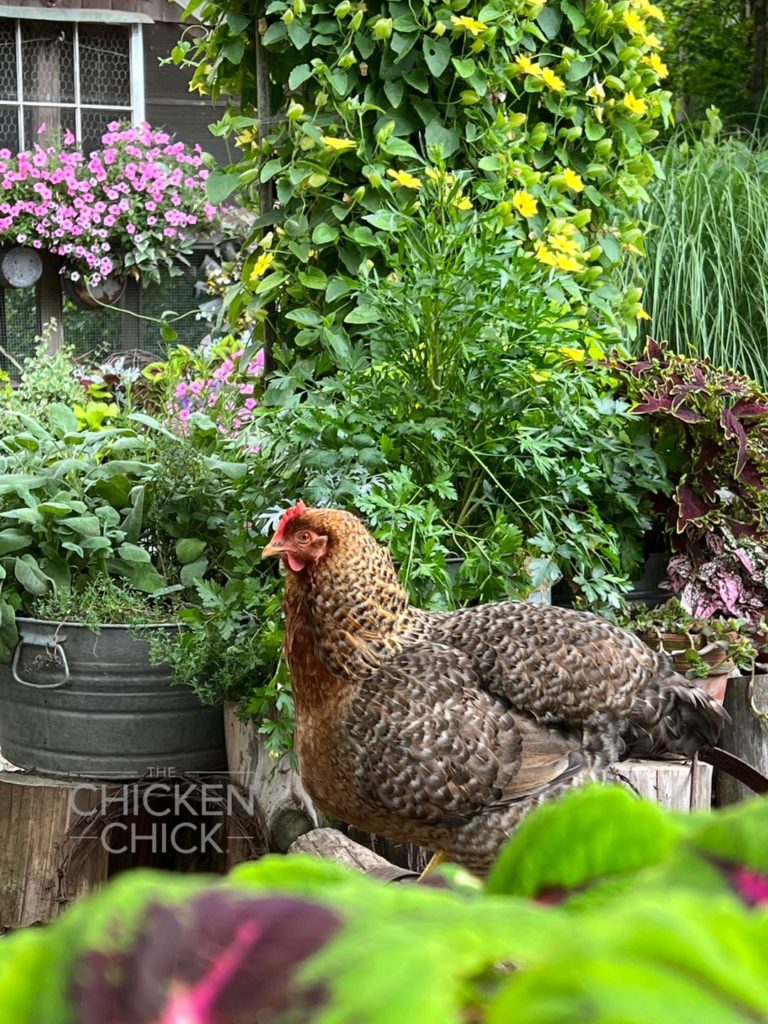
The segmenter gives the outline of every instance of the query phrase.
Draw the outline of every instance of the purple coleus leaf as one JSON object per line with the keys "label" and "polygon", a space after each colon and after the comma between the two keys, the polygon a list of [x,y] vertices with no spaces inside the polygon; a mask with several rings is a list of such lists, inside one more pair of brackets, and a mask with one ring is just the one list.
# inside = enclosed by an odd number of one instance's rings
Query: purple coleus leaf
{"label": "purple coleus leaf", "polygon": [[702,441],[695,460],[693,464],[693,469],[695,473],[711,468],[714,461],[721,452],[719,445],[713,439],[707,438]]}
{"label": "purple coleus leaf", "polygon": [[717,496],[717,482],[715,476],[707,470],[703,470],[698,474],[697,481],[703,493],[709,501],[714,502]]}
{"label": "purple coleus leaf", "polygon": [[766,489],[766,483],[756,466],[752,462],[747,461],[744,466],[741,476],[742,481],[755,489],[762,490]]}
{"label": "purple coleus leaf", "polygon": [[666,366],[668,362],[666,358],[666,345],[663,343],[659,343],[652,338],[648,338],[645,354],[648,359],[659,362]]}
{"label": "purple coleus leaf", "polygon": [[728,528],[735,537],[744,537],[757,538],[759,535],[759,530],[755,525],[742,522],[729,518],[724,521]]}
{"label": "purple coleus leaf", "polygon": [[706,421],[706,417],[688,406],[684,405],[680,405],[671,409],[673,415],[678,419],[687,423],[698,423]]}
{"label": "purple coleus leaf", "polygon": [[150,905],[129,949],[105,952],[90,950],[76,965],[72,994],[73,1018],[80,1024],[251,1024],[256,1020],[269,1019],[290,1011],[303,1021],[310,1021],[324,997],[321,987],[300,987],[296,980],[298,966],[328,941],[342,923],[337,914],[323,906],[288,897],[255,897],[244,893],[218,889],[200,894],[182,905]]}
{"label": "purple coleus leaf", "polygon": [[711,505],[687,483],[680,483],[676,491],[676,498],[678,506],[677,532],[681,534],[688,524],[704,518],[711,510]]}
{"label": "purple coleus leaf", "polygon": [[747,437],[745,429],[738,419],[736,418],[731,410],[725,409],[721,416],[721,423],[727,437],[736,439],[739,446],[734,473],[736,477],[740,476],[746,464],[747,454]]}
{"label": "purple coleus leaf", "polygon": [[647,396],[644,401],[634,407],[633,412],[640,414],[646,414],[672,410],[672,399],[668,396]]}
{"label": "purple coleus leaf", "polygon": [[[631,373],[635,378],[639,378],[644,372],[652,367],[652,363],[642,360],[635,363],[631,366]],[[624,366],[617,364],[618,368],[622,369],[626,369],[628,364]]]}
{"label": "purple coleus leaf", "polygon": [[759,418],[768,416],[768,405],[759,402],[747,400],[741,400],[734,405],[731,410],[732,414],[739,419],[748,418]]}

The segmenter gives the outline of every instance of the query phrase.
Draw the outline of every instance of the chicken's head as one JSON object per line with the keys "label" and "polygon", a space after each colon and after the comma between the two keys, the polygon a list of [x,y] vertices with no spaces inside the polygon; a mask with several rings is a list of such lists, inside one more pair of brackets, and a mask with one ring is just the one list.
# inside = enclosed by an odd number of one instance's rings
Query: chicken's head
{"label": "chicken's head", "polygon": [[309,563],[315,563],[325,554],[328,543],[328,534],[320,531],[312,519],[312,514],[315,510],[307,509],[301,500],[297,505],[286,510],[280,520],[276,531],[272,539],[263,550],[262,557],[276,556],[281,557],[284,565],[294,572],[302,572]]}
{"label": "chicken's head", "polygon": [[388,551],[376,542],[365,526],[355,515],[342,509],[328,508],[308,508],[300,502],[283,514],[272,539],[262,551],[263,557],[275,556],[280,557],[286,569],[295,574],[303,573],[306,569],[322,570],[324,579],[339,579],[349,574],[367,572],[380,579],[390,580],[396,577]]}

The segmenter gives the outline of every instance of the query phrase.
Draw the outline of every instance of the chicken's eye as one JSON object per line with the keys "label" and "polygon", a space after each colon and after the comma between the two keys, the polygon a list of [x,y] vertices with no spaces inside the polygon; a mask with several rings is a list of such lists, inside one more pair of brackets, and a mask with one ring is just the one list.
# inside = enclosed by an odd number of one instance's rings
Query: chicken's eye
{"label": "chicken's eye", "polygon": [[301,544],[308,543],[311,539],[311,535],[310,531],[304,530],[299,532],[296,536],[296,540]]}

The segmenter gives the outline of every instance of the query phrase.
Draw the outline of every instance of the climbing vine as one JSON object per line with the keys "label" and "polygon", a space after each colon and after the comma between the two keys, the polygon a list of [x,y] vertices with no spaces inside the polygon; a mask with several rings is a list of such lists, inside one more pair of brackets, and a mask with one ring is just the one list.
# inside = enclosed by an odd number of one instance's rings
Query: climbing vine
{"label": "climbing vine", "polygon": [[[209,0],[194,11],[208,31],[187,34],[174,49],[173,60],[195,66],[191,87],[231,105],[212,131],[237,142],[241,159],[210,177],[210,198],[219,201],[239,189],[239,200],[255,206],[266,183],[274,190],[275,209],[261,211],[243,268],[242,285],[228,300],[232,316],[247,308],[259,323],[273,316],[280,351],[296,360],[296,349],[332,366],[355,360],[354,341],[371,317],[357,290],[361,274],[388,271],[387,255],[415,205],[436,191],[459,218],[478,208],[499,233],[534,254],[541,268],[542,284],[554,301],[632,333],[643,315],[640,286],[622,286],[617,272],[627,259],[643,254],[642,229],[629,211],[655,173],[655,162],[646,147],[658,134],[653,122],[670,118],[669,96],[659,85],[667,70],[659,54],[661,11],[648,0],[548,0],[455,0],[451,3],[341,0],[336,3],[307,0]],[[256,108],[256,34],[269,62],[272,120],[259,127]]]}

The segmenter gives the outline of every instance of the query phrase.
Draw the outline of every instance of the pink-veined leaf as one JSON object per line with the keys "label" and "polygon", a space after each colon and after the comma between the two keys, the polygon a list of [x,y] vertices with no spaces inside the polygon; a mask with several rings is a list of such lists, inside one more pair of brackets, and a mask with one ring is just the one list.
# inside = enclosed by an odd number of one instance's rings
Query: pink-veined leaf
{"label": "pink-veined leaf", "polygon": [[754,576],[756,571],[755,566],[752,560],[742,548],[736,547],[733,552],[750,575]]}

